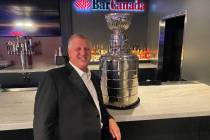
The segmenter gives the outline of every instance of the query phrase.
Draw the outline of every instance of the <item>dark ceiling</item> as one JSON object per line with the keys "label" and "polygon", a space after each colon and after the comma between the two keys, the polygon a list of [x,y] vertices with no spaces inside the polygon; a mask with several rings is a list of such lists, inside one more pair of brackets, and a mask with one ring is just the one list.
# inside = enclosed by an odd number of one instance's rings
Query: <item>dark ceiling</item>
{"label": "dark ceiling", "polygon": [[34,6],[38,7],[42,9],[59,9],[59,0],[0,0],[0,4],[1,6],[4,5],[11,5],[26,6]]}

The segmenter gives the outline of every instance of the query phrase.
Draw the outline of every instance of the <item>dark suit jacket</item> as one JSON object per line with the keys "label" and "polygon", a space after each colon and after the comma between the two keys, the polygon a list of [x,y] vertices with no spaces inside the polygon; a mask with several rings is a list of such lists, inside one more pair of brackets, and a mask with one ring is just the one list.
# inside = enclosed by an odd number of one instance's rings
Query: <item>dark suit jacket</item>
{"label": "dark suit jacket", "polygon": [[[34,130],[34,140],[101,140],[101,130],[99,113],[89,92],[81,78],[71,65],[67,63],[66,67],[59,68],[48,71],[42,81],[39,85],[35,99],[34,118],[33,126]],[[102,116],[102,121],[104,126],[107,126],[108,120],[110,116],[104,106],[99,82],[100,83],[99,79],[92,74],[91,78],[97,92],[99,102]]]}

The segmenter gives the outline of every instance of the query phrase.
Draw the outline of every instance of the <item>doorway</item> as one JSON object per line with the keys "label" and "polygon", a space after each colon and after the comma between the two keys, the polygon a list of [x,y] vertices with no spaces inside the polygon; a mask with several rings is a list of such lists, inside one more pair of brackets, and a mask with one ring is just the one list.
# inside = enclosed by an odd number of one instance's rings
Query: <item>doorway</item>
{"label": "doorway", "polygon": [[163,19],[160,21],[160,25],[159,44],[158,63],[158,68],[157,79],[163,81],[163,82],[168,81],[177,81],[182,80],[181,75],[182,52],[183,48],[183,38],[184,34],[185,18],[185,14],[181,15]]}

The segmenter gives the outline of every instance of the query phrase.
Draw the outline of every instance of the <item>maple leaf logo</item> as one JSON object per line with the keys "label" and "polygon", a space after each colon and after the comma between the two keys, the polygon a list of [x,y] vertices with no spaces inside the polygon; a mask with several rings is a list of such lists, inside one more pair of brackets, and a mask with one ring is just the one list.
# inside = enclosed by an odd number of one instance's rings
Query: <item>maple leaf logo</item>
{"label": "maple leaf logo", "polygon": [[91,8],[92,4],[90,0],[76,0],[74,4],[75,7],[80,10],[89,10]]}

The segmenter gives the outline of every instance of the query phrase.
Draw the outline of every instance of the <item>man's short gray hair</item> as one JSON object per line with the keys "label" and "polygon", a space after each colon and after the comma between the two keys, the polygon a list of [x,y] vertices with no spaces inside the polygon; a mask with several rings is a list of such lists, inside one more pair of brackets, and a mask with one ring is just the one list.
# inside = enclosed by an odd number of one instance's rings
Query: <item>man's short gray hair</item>
{"label": "man's short gray hair", "polygon": [[70,46],[70,44],[73,39],[78,38],[86,40],[86,42],[89,44],[87,45],[91,47],[91,42],[88,37],[83,34],[76,33],[76,34],[71,35],[68,41],[68,49]]}

